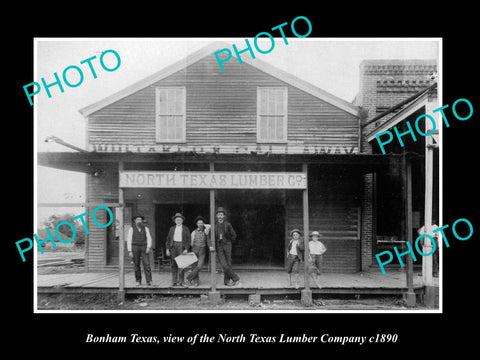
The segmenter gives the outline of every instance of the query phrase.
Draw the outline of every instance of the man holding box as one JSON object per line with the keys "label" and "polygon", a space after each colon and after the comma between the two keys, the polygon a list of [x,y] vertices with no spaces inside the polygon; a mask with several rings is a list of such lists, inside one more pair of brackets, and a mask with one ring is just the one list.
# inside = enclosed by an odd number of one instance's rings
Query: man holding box
{"label": "man holding box", "polygon": [[177,224],[171,227],[167,236],[166,247],[166,255],[171,257],[172,282],[172,286],[182,286],[184,281],[184,269],[180,269],[174,258],[178,256],[187,254],[191,247],[191,237],[189,228],[183,224],[185,217],[180,213],[176,213],[171,219]]}

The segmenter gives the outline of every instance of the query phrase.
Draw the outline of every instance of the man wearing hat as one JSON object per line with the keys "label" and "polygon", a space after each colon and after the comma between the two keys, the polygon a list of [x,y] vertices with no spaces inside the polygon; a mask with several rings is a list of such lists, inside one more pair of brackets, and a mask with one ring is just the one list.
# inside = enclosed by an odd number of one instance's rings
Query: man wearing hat
{"label": "man wearing hat", "polygon": [[231,260],[232,248],[232,242],[236,241],[237,235],[230,223],[225,220],[226,212],[223,207],[219,207],[216,212],[215,236],[216,242],[216,247],[218,258],[224,273],[224,285],[231,286],[241,285],[239,276],[232,270]]}
{"label": "man wearing hat", "polygon": [[176,224],[169,229],[166,242],[166,255],[171,257],[172,283],[173,286],[182,285],[184,280],[184,270],[178,268],[175,258],[180,255],[185,254],[191,249],[191,240],[190,231],[187,226],[183,225],[185,218],[181,213],[177,213],[172,217],[172,221]]}
{"label": "man wearing hat", "polygon": [[141,274],[140,261],[143,265],[147,285],[150,286],[152,281],[152,277],[149,254],[152,244],[152,239],[148,228],[143,223],[144,217],[140,215],[132,217],[133,226],[128,230],[127,237],[127,249],[130,257],[133,258],[135,273],[136,285],[141,286]]}
{"label": "man wearing hat", "polygon": [[292,286],[292,272],[296,272],[296,278],[295,285],[298,289],[299,285],[299,270],[300,262],[303,261],[304,255],[304,245],[301,239],[302,234],[299,229],[293,229],[290,233],[291,239],[288,246],[287,255],[287,272],[289,276],[289,285]]}
{"label": "man wearing hat", "polygon": [[192,250],[196,255],[198,260],[193,269],[187,276],[187,280],[190,285],[195,286],[199,286],[199,273],[204,264],[207,254],[208,248],[211,248],[210,229],[210,225],[206,225],[206,220],[201,216],[197,216],[194,222],[197,227],[191,234],[191,240]]}

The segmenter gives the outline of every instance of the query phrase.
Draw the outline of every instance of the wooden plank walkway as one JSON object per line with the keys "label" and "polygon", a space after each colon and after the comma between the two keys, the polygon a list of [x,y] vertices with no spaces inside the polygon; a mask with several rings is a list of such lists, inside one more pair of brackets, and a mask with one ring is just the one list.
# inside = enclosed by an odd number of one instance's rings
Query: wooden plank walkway
{"label": "wooden plank walkway", "polygon": [[[361,294],[398,295],[406,292],[406,279],[404,271],[391,271],[384,275],[378,271],[347,274],[325,274],[320,277],[321,288],[317,288],[311,280],[311,288],[314,294]],[[37,293],[113,293],[118,290],[119,280],[118,272],[82,273],[37,275]],[[255,271],[239,270],[237,272],[241,278],[242,287],[230,287],[223,285],[223,273],[217,273],[217,290],[225,295],[232,294],[263,294],[268,295],[297,294],[303,287],[303,275],[300,276],[299,288],[289,287],[287,275],[284,271]],[[210,274],[202,271],[200,275],[200,287],[171,287],[171,274],[167,272],[153,272],[152,286],[136,286],[133,272],[125,272],[125,294],[164,294],[195,295],[206,294],[210,289]],[[423,293],[420,276],[414,276],[414,289],[416,293]]]}

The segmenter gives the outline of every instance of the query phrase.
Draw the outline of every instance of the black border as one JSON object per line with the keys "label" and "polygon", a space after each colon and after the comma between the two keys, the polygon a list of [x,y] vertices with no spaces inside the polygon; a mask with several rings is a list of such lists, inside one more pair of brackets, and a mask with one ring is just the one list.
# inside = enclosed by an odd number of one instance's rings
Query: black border
{"label": "black border", "polygon": [[[199,332],[211,333],[278,335],[282,332],[289,335],[311,334],[366,335],[380,333],[396,333],[400,337],[398,343],[366,347],[300,344],[291,346],[282,345],[256,344],[249,346],[251,355],[264,351],[281,351],[285,356],[287,349],[294,348],[296,356],[302,356],[303,351],[317,351],[320,357],[324,351],[376,350],[386,356],[403,353],[417,356],[459,346],[464,350],[474,344],[474,332],[468,325],[476,311],[474,271],[478,252],[478,216],[472,207],[477,179],[475,166],[478,94],[474,91],[478,78],[474,30],[475,20],[469,18],[475,10],[459,4],[448,9],[420,8],[419,4],[400,3],[388,9],[364,4],[357,9],[345,4],[339,9],[331,10],[319,3],[314,9],[295,9],[285,5],[283,11],[272,12],[273,6],[264,13],[243,4],[224,3],[216,6],[204,4],[198,12],[186,3],[179,13],[160,5],[157,12],[146,9],[128,9],[122,4],[118,4],[102,13],[86,4],[72,15],[29,11],[13,29],[5,29],[7,54],[3,56],[7,78],[6,104],[9,111],[3,123],[6,140],[4,162],[5,224],[5,256],[8,266],[4,273],[7,282],[3,297],[6,302],[5,316],[12,315],[6,340],[7,346],[18,350],[25,342],[38,351],[56,345],[76,350],[78,354],[95,354],[103,348],[120,354],[128,348],[165,355],[171,350],[181,350],[181,356],[203,351],[225,356],[237,354],[244,345],[203,345],[196,347],[181,345],[164,346],[86,345],[84,341],[87,333],[109,334],[128,334],[136,332],[146,335],[164,336],[171,333],[186,336]],[[312,37],[443,37],[443,104],[451,104],[458,98],[468,98],[474,106],[474,117],[464,122],[453,120],[444,132],[443,174],[444,224],[451,224],[458,218],[469,218],[476,231],[470,240],[463,242],[452,240],[450,248],[444,250],[444,314],[194,314],[33,314],[33,283],[32,256],[22,263],[13,242],[33,234],[33,112],[26,101],[22,86],[33,81],[33,37],[44,37],[250,37],[301,15],[308,17],[313,25]]]}

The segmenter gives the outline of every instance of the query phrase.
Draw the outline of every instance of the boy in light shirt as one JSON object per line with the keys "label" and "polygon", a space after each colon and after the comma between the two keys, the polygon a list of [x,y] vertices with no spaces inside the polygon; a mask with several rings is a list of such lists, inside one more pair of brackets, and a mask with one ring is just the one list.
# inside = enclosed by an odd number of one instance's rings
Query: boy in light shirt
{"label": "boy in light shirt", "polygon": [[313,231],[310,235],[311,238],[309,242],[310,258],[307,264],[309,273],[316,284],[319,289],[320,287],[318,278],[322,273],[323,255],[327,250],[323,243],[319,239],[322,235],[317,231]]}

